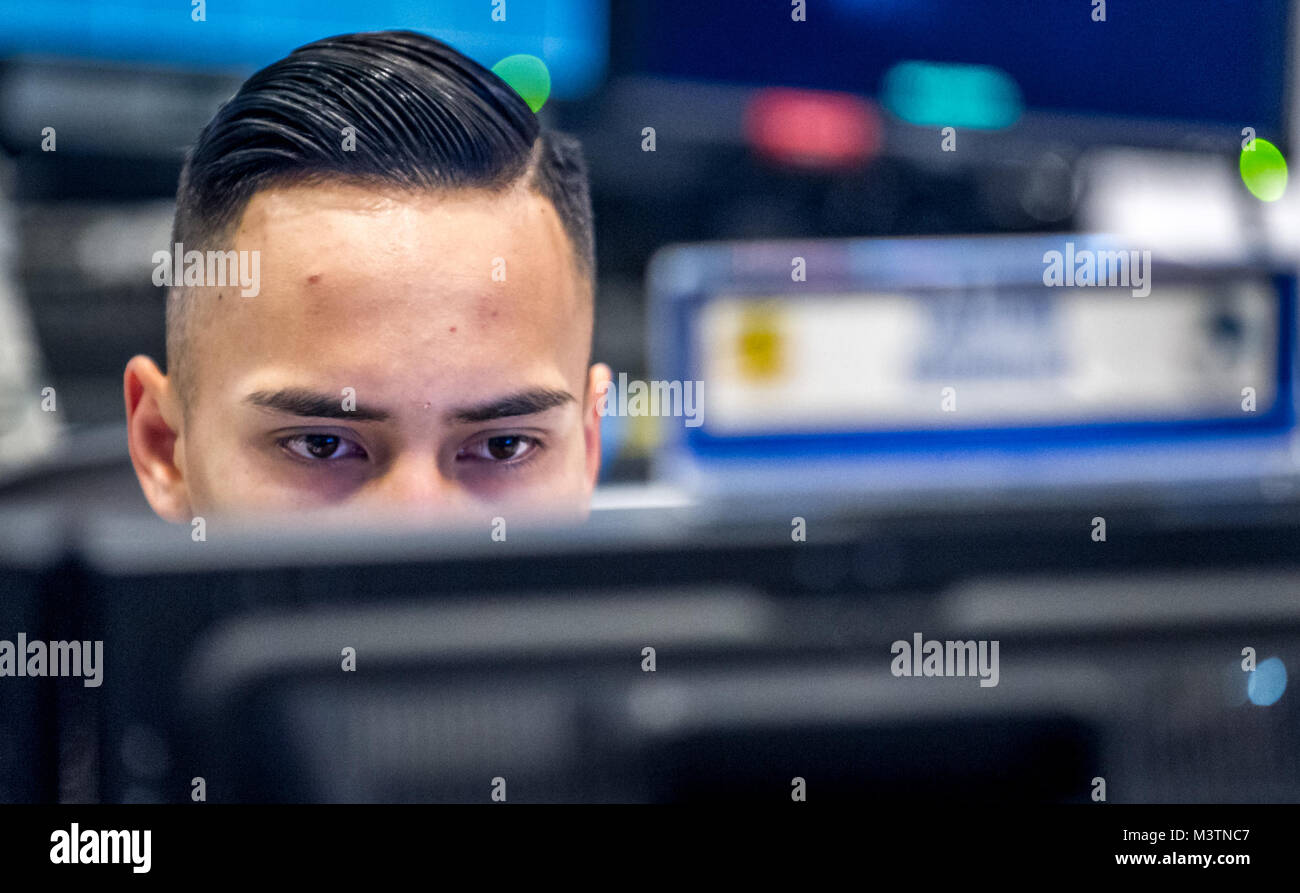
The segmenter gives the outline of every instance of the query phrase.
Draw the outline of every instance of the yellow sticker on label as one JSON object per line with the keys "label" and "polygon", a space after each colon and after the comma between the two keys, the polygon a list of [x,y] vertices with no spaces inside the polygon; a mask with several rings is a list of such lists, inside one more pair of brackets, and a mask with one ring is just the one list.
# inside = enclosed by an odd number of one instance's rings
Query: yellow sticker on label
{"label": "yellow sticker on label", "polygon": [[770,380],[779,376],[784,371],[785,357],[785,341],[783,320],[776,304],[768,303],[750,306],[743,313],[739,330],[737,348],[739,369],[742,377],[759,381]]}

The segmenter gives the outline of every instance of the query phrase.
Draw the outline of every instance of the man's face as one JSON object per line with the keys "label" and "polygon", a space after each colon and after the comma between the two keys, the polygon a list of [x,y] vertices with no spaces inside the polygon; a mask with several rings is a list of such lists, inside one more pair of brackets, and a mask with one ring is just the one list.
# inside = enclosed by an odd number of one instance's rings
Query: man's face
{"label": "man's face", "polygon": [[[592,323],[591,297],[555,208],[546,199],[522,187],[498,195],[474,190],[393,194],[342,183],[267,189],[251,198],[229,249],[260,252],[260,293],[247,298],[234,288],[205,287],[193,290],[195,321],[184,358],[195,383],[186,414],[169,380],[149,381],[151,362],[138,356],[126,372],[133,460],[155,511],[179,521],[208,512],[285,511],[331,507],[488,517],[508,506],[584,513],[599,466],[598,417],[593,404],[609,370],[586,367]],[[161,428],[174,432],[173,470],[154,467],[150,454],[168,451]],[[151,392],[159,418],[147,419]]]}

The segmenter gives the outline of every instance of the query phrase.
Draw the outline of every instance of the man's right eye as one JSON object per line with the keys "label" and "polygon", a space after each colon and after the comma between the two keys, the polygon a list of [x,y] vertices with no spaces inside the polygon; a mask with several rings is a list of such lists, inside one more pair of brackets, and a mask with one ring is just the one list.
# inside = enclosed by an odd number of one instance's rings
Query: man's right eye
{"label": "man's right eye", "polygon": [[303,434],[285,438],[279,441],[280,445],[294,456],[311,461],[336,461],[353,458],[364,459],[366,455],[365,450],[352,441],[334,434]]}

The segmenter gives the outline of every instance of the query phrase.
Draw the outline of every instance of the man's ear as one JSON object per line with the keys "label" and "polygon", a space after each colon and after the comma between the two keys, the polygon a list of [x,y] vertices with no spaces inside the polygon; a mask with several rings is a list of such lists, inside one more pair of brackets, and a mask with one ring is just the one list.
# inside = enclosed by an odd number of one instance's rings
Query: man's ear
{"label": "man's ear", "polygon": [[591,366],[588,377],[587,391],[584,404],[584,434],[586,449],[586,479],[588,494],[593,490],[600,471],[601,459],[601,440],[600,433],[601,411],[607,399],[612,375],[610,368],[606,364],[598,363]]}
{"label": "man's ear", "polygon": [[157,514],[168,521],[188,522],[192,515],[187,487],[175,460],[175,448],[180,426],[178,402],[168,379],[148,356],[137,355],[128,362],[124,375],[124,388],[129,454],[146,499]]}

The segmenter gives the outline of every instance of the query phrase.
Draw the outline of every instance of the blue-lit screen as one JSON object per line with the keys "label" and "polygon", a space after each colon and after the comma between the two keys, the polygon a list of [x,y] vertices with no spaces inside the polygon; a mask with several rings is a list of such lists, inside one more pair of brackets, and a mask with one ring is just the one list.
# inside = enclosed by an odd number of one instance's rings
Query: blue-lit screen
{"label": "blue-lit screen", "polygon": [[877,96],[887,70],[902,60],[990,65],[1007,73],[1017,83],[1028,109],[1256,128],[1259,133],[1277,133],[1284,123],[1288,1],[1284,0],[1108,0],[1105,22],[1093,21],[1091,0],[808,0],[805,22],[792,21],[789,2],[743,4],[714,0],[657,0],[635,25],[639,45],[633,67],[648,74],[740,84],[835,89]]}
{"label": "blue-lit screen", "polygon": [[444,40],[489,68],[508,54],[527,53],[544,59],[552,77],[552,95],[561,98],[579,97],[600,84],[607,64],[607,0],[555,0],[506,2],[504,21],[493,21],[493,3],[461,0],[249,0],[214,0],[205,4],[205,21],[194,21],[189,0],[0,0],[0,52],[67,56],[247,73],[275,61],[296,47],[327,36],[356,31],[402,29],[421,31]]}

